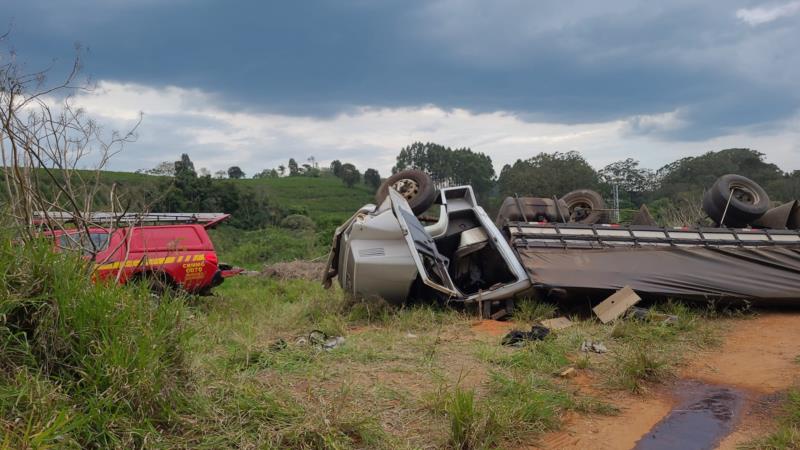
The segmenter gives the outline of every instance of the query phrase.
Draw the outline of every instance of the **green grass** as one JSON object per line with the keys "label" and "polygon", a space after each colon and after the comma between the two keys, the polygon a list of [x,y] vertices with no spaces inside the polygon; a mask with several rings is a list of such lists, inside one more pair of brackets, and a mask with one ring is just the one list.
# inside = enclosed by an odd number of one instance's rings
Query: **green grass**
{"label": "green grass", "polygon": [[788,391],[778,421],[778,429],[772,433],[765,437],[749,443],[745,448],[772,450],[784,450],[800,448],[800,389],[794,388]]}
{"label": "green grass", "polygon": [[155,303],[144,289],[91,283],[82,260],[66,255],[51,254],[49,242],[18,245],[5,234],[0,241],[0,331],[0,427],[3,445],[9,448],[22,448],[26,446],[54,446],[76,448],[97,445],[104,447],[141,446],[144,441],[160,442],[162,430],[178,426],[180,413],[187,403],[188,373],[186,369],[184,347],[189,335],[185,322],[187,314],[182,298],[164,298]]}
{"label": "green grass", "polygon": [[220,261],[246,268],[259,269],[264,265],[282,261],[305,260],[317,258],[326,254],[329,249],[330,242],[322,243],[313,230],[292,230],[276,227],[270,227],[265,229],[246,231],[224,226],[209,231]]}
{"label": "green grass", "polygon": [[315,177],[292,177],[249,179],[236,181],[244,185],[251,186],[263,192],[279,206],[292,213],[297,213],[309,216],[316,222],[319,228],[332,230],[331,226],[337,226],[362,206],[367,203],[374,202],[374,190],[361,183],[357,184],[350,188],[344,185],[340,179],[332,176]]}

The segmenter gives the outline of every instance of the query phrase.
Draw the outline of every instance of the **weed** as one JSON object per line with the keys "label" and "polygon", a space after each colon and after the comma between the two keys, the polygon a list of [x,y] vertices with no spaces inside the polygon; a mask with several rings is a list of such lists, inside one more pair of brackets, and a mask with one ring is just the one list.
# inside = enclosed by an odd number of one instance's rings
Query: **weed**
{"label": "weed", "polygon": [[497,434],[501,431],[501,427],[498,423],[494,409],[483,403],[477,402],[475,391],[471,389],[462,389],[457,387],[450,395],[445,404],[445,413],[449,419],[450,431],[449,442],[454,449],[465,450],[488,447],[494,443],[497,438]]}
{"label": "weed", "polygon": [[513,316],[515,320],[529,323],[554,317],[557,309],[557,307],[553,304],[541,302],[533,299],[521,299],[516,302]]}
{"label": "weed", "polygon": [[1,408],[5,417],[27,418],[26,429],[4,423],[5,441],[12,447],[21,447],[28,440],[40,440],[43,444],[52,436],[80,446],[140,446],[145,440],[158,441],[159,430],[177,426],[179,412],[187,405],[186,387],[189,382],[183,345],[189,336],[183,299],[165,297],[154,303],[146,289],[91,282],[86,263],[73,255],[52,253],[49,241],[23,246],[13,245],[9,235],[0,238],[0,317],[4,318],[0,330],[0,369]]}
{"label": "weed", "polygon": [[779,425],[778,430],[763,438],[751,442],[745,447],[755,449],[780,450],[800,448],[800,389],[795,388],[790,390],[787,394],[786,400],[783,406],[783,413],[779,420]]}
{"label": "weed", "polygon": [[637,347],[617,352],[611,363],[614,368],[617,375],[613,382],[618,386],[636,393],[644,391],[644,383],[649,382],[656,382],[660,381],[671,372],[670,367],[664,357],[660,355],[652,348],[645,348]]}

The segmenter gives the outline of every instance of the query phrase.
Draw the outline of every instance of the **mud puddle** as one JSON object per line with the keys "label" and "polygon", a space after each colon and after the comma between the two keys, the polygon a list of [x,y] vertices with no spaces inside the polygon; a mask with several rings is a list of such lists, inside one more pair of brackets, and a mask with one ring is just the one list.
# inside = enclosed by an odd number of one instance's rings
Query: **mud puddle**
{"label": "mud puddle", "polygon": [[696,381],[684,381],[675,388],[678,395],[678,405],[670,412],[636,443],[635,449],[641,450],[692,449],[715,449],[722,439],[733,431],[744,403],[744,393],[729,387],[706,384]]}

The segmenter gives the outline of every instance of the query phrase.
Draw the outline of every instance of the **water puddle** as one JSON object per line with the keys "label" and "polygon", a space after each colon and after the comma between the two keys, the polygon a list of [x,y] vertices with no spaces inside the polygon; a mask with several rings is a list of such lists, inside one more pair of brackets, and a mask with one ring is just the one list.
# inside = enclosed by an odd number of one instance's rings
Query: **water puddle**
{"label": "water puddle", "polygon": [[677,386],[679,405],[674,409],[637,442],[635,449],[641,450],[692,449],[714,449],[720,440],[732,431],[743,403],[742,393],[728,387],[709,385],[692,381],[688,381]]}

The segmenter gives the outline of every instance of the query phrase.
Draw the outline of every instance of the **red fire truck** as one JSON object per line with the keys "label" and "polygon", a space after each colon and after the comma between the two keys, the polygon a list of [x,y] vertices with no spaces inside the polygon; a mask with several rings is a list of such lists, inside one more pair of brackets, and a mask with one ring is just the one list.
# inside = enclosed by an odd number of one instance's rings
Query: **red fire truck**
{"label": "red fire truck", "polygon": [[193,293],[205,294],[228,278],[243,271],[220,263],[207,230],[227,219],[231,215],[219,213],[166,213],[132,214],[93,213],[83,220],[96,225],[85,228],[68,227],[76,221],[72,215],[63,213],[39,213],[38,220],[44,223],[58,223],[63,225],[44,233],[54,238],[57,251],[81,251],[85,258],[93,260],[95,279],[107,280],[111,279],[123,283],[134,281],[147,282],[155,291],[167,288],[178,288]]}

